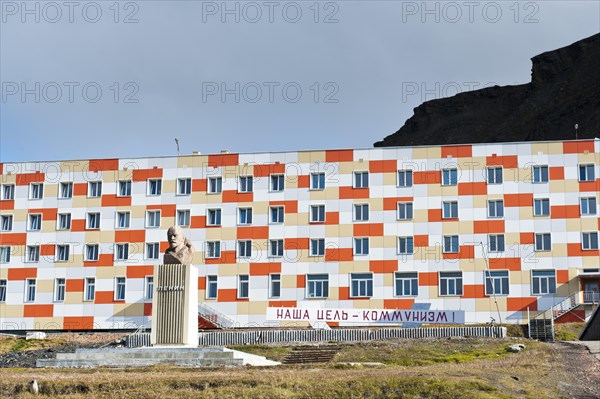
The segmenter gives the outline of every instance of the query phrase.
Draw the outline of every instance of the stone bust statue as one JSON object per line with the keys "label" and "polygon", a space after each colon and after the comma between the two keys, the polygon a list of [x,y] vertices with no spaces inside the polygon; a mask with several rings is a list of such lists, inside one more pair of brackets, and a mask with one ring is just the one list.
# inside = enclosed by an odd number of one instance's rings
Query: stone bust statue
{"label": "stone bust statue", "polygon": [[186,238],[180,226],[173,226],[168,229],[167,235],[168,237],[169,246],[164,255],[163,264],[191,264],[194,252],[194,248],[190,240]]}

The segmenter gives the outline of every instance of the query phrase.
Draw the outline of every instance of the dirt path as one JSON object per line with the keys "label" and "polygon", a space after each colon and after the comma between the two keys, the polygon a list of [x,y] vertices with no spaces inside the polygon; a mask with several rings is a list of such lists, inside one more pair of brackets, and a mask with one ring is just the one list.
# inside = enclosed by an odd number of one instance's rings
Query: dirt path
{"label": "dirt path", "polygon": [[593,356],[586,347],[574,344],[563,342],[557,342],[552,345],[558,355],[556,360],[563,363],[565,368],[572,377],[572,381],[560,384],[561,393],[566,398],[581,399],[586,398],[600,398],[600,360]]}

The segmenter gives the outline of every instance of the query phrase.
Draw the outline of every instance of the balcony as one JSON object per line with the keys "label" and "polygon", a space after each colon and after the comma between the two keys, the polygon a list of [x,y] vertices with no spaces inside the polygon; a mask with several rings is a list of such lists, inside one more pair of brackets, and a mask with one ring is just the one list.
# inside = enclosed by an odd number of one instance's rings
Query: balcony
{"label": "balcony", "polygon": [[583,303],[586,304],[599,304],[600,302],[600,292],[587,291],[583,291]]}

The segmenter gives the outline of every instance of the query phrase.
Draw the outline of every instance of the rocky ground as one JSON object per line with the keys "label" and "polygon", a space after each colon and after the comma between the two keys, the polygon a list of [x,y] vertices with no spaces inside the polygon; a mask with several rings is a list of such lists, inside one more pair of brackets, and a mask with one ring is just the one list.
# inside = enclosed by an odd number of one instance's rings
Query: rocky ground
{"label": "rocky ground", "polygon": [[578,384],[565,384],[561,386],[562,395],[567,398],[600,398],[600,360],[593,356],[586,347],[563,342],[557,342],[552,344],[556,350],[557,356],[556,360],[563,363],[565,367],[574,378],[573,379]]}

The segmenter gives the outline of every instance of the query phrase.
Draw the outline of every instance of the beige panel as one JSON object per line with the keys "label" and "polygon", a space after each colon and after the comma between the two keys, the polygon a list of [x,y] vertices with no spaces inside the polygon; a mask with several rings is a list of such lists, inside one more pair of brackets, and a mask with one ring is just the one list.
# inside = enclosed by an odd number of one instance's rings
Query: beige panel
{"label": "beige panel", "polygon": [[579,231],[585,232],[592,231],[598,231],[598,218],[594,217],[595,218],[587,217],[583,217],[579,219],[566,219],[566,227],[568,232]]}
{"label": "beige panel", "polygon": [[39,330],[48,330],[63,329],[63,317],[36,317],[34,320],[34,329]]}
{"label": "beige panel", "polygon": [[455,235],[459,233],[459,229],[460,225],[459,222],[453,221],[451,222],[444,222],[442,225],[442,231],[444,235],[448,235],[450,234]]}
{"label": "beige panel", "polygon": [[212,241],[221,240],[221,232],[222,228],[212,227],[204,229],[207,241]]}
{"label": "beige panel", "polygon": [[118,174],[113,171],[103,171],[102,174],[102,178],[103,184],[108,183],[114,183],[118,180],[117,178]]}
{"label": "beige panel", "polygon": [[[441,186],[440,184],[441,192],[441,196],[446,197],[453,197],[458,196],[458,186]],[[428,189],[429,194],[431,191],[431,184],[429,188]]]}
{"label": "beige panel", "polygon": [[245,314],[254,315],[262,315],[266,314],[266,310],[268,306],[268,302],[264,301],[253,301],[249,302],[245,302],[247,303],[242,302],[238,303],[238,312],[243,305],[247,305],[244,307],[247,313]]}
{"label": "beige panel", "polygon": [[313,201],[324,201],[331,197],[332,191],[335,191],[337,197],[338,193],[338,188],[329,187],[323,190],[310,190],[310,200]]}
{"label": "beige panel", "polygon": [[115,268],[111,267],[97,267],[96,270],[95,276],[97,280],[102,279],[114,279],[117,275],[115,271]]}
{"label": "beige panel", "polygon": [[339,163],[339,173],[340,175],[344,174],[349,175],[353,174],[354,171],[358,171],[357,167],[364,168],[364,170],[368,170],[368,163],[366,166],[361,166],[365,163],[364,162],[360,164],[357,162],[343,162]]}
{"label": "beige panel", "polygon": [[385,273],[383,276],[383,283],[385,287],[393,287],[394,285],[394,273]]}
{"label": "beige panel", "polygon": [[383,211],[383,199],[381,198],[372,198],[368,201],[369,203],[369,210],[370,212],[374,212]]}
{"label": "beige panel", "polygon": [[519,207],[519,219],[522,220],[531,220],[534,218],[533,213],[533,208],[532,206],[530,207]]}
{"label": "beige panel", "polygon": [[494,317],[498,323],[498,318],[496,304],[496,302],[500,311],[505,311],[507,308],[507,297],[503,296],[496,296],[496,301],[493,297],[479,298],[475,298],[475,311],[480,312],[490,312],[490,317]]}
{"label": "beige panel", "polygon": [[474,225],[472,221],[461,221],[457,222],[459,226],[458,228],[460,233],[463,234],[474,234]]}
{"label": "beige panel", "polygon": [[[538,153],[547,154],[549,154],[549,143],[545,142],[534,142],[530,144],[531,146],[531,154],[534,155],[538,155]],[[561,150],[559,153],[563,152],[562,148],[562,144],[561,146]]]}
{"label": "beige panel", "polygon": [[88,243],[96,243],[103,242],[101,239],[101,233],[98,229],[93,231],[86,231],[85,234],[85,242]]}
{"label": "beige panel", "polygon": [[48,220],[46,221],[42,220],[42,231],[45,232],[55,232],[56,230],[56,225],[57,221],[55,220]]}
{"label": "beige panel", "polygon": [[165,193],[176,193],[177,184],[177,180],[164,180],[163,178],[162,188],[162,192]]}
{"label": "beige panel", "polygon": [[281,277],[281,287],[282,289],[291,288],[296,288],[297,286],[297,279],[296,275],[290,275],[282,274]]}
{"label": "beige panel", "polygon": [[53,292],[54,290],[54,283],[55,281],[53,279],[49,280],[45,280],[37,279],[36,284],[36,291],[39,293],[44,293]]}
{"label": "beige panel", "polygon": [[166,230],[170,227],[175,225],[176,217],[177,216],[173,216],[167,217],[163,216],[163,212],[161,212],[160,228]]}
{"label": "beige panel", "polygon": [[46,184],[48,183],[44,184],[44,197],[51,198],[57,198],[58,196],[58,184]]}
{"label": "beige panel", "polygon": [[207,193],[205,199],[206,203],[209,204],[222,204],[222,196],[221,194],[217,194]]}
{"label": "beige panel", "polygon": [[482,195],[478,195],[476,196],[472,196],[473,202],[473,208],[476,209],[487,209],[487,196]]}
{"label": "beige panel", "polygon": [[383,183],[384,185],[393,187],[397,185],[397,173],[395,172],[393,173],[383,173]]}
{"label": "beige panel", "polygon": [[586,257],[582,257],[582,266],[586,268],[596,268],[600,267],[600,261],[598,257],[592,256],[584,256]]}
{"label": "beige panel", "polygon": [[23,305],[0,305],[0,314],[2,314],[3,318],[12,318],[23,317]]}
{"label": "beige panel", "polygon": [[384,248],[392,248],[397,249],[397,243],[398,237],[396,236],[385,236],[384,235],[382,244]]}
{"label": "beige panel", "polygon": [[[413,160],[425,159],[429,159],[428,152],[428,148],[430,147],[414,147],[412,151],[413,154],[412,157]],[[441,151],[440,149],[440,154],[437,158],[441,157]]]}
{"label": "beige panel", "polygon": [[481,176],[482,172],[486,166],[486,157],[474,157],[472,158],[456,158],[455,160],[457,163],[459,169],[463,171],[463,173],[467,173],[467,176],[463,175],[463,181],[464,177],[468,177],[468,180],[471,181],[475,178]]}
{"label": "beige panel", "polygon": [[377,299],[368,299],[370,300],[362,299],[357,299],[359,300],[354,300],[354,309],[382,309],[384,308],[384,304],[383,300]]}
{"label": "beige panel", "polygon": [[135,218],[140,219],[140,218],[145,220],[146,216],[146,207],[144,206],[133,206],[129,208],[131,213],[130,217],[133,219]]}
{"label": "beige panel", "polygon": [[588,163],[592,164],[595,163],[595,153],[593,152],[589,152],[588,154],[582,153],[578,154],[578,163]]}
{"label": "beige panel", "polygon": [[427,296],[430,299],[436,299],[440,298],[438,294],[438,286],[431,286],[427,287],[420,287],[420,289],[422,289],[426,290],[428,287],[429,291],[429,292]]}
{"label": "beige panel", "polygon": [[370,272],[369,264],[369,260],[357,260],[355,261],[339,262],[339,274],[357,273],[364,272]]}
{"label": "beige panel", "polygon": [[210,196],[203,192],[192,192],[191,197],[191,202],[195,204],[202,204],[207,202],[206,197],[208,196]]}
{"label": "beige panel", "polygon": [[3,184],[15,184],[16,182],[16,174],[0,174],[0,183]]}
{"label": "beige panel", "polygon": [[65,298],[64,303],[67,304],[79,304],[83,303],[83,292],[66,292],[65,294]]}
{"label": "beige panel", "polygon": [[[429,197],[441,197],[442,195],[443,188],[449,188],[447,187],[443,187],[439,184],[428,184],[427,187],[427,193]],[[440,208],[441,206],[441,201],[440,203]]]}
{"label": "beige panel", "polygon": [[[426,209],[414,209],[413,213],[414,221],[415,222],[427,222],[428,220],[428,210]],[[399,221],[399,223],[413,223],[413,221]]]}
{"label": "beige panel", "polygon": [[369,237],[369,247],[372,248],[383,248],[384,246],[384,237]]}
{"label": "beige panel", "polygon": [[552,250],[549,252],[555,257],[568,257],[567,244],[552,244]]}

